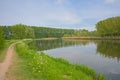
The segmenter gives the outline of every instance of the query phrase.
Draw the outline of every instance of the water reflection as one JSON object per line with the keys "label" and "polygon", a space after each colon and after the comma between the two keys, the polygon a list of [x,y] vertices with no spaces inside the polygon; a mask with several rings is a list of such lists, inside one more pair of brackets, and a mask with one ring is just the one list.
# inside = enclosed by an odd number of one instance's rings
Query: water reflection
{"label": "water reflection", "polygon": [[40,51],[52,49],[63,47],[67,47],[73,45],[85,45],[89,43],[89,41],[80,41],[72,40],[74,41],[66,40],[58,39],[56,40],[36,40],[30,43],[29,45],[33,45],[36,46],[38,51]]}
{"label": "water reflection", "polygon": [[83,46],[90,44],[88,43],[93,43],[97,45],[97,51],[96,49],[97,52],[96,53],[101,55],[102,56],[114,59],[117,59],[119,62],[120,58],[120,41],[116,40],[118,41],[109,41],[111,40],[107,41],[99,41],[101,40],[96,41],[84,40],[66,40],[59,39],[55,40],[36,40],[33,42],[29,44],[32,45],[36,46],[38,51],[48,50],[62,47],[75,46],[79,45],[80,46],[84,45]]}
{"label": "water reflection", "polygon": [[117,59],[119,62],[120,58],[120,41],[101,41],[97,42],[97,52],[103,56],[106,57],[114,59]]}

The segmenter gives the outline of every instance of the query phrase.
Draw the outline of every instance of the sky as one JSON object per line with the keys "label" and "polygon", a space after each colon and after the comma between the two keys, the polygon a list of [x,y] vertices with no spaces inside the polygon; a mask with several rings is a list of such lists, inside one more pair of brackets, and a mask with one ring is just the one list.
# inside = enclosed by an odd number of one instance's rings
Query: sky
{"label": "sky", "polygon": [[34,26],[42,26],[60,28],[78,29],[82,29],[95,30],[95,24],[101,20],[111,17],[120,16],[120,0],[0,0],[0,25],[13,25],[21,23],[24,24]]}

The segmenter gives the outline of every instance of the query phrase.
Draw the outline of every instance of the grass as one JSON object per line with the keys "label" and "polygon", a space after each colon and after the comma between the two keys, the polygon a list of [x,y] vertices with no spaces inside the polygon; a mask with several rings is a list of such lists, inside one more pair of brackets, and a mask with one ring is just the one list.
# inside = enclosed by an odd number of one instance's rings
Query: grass
{"label": "grass", "polygon": [[5,44],[0,50],[0,63],[4,60],[6,53],[7,50],[10,44],[11,44],[16,41],[12,40],[7,40],[6,39]]}
{"label": "grass", "polygon": [[14,76],[13,78],[11,77],[11,79],[9,77],[9,80],[39,80],[105,80],[105,77],[104,76],[100,74],[96,74],[96,73],[93,69],[86,67],[88,66],[82,65],[72,64],[65,60],[60,58],[55,58],[48,56],[43,53],[38,54],[35,50],[31,48],[23,42],[21,42],[16,44],[16,50],[18,54],[15,55],[17,55],[17,59],[14,61],[13,68],[12,66],[8,74],[9,75],[8,77],[12,76]]}

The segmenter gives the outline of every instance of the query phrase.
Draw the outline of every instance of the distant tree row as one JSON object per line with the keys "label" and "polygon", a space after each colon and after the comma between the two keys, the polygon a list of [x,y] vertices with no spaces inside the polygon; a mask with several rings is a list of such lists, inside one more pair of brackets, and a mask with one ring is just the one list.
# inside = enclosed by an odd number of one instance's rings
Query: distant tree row
{"label": "distant tree row", "polygon": [[74,34],[74,30],[72,29],[65,29],[51,28],[43,27],[29,26],[21,24],[16,24],[18,25],[8,26],[0,26],[2,28],[3,34],[5,39],[18,39],[33,38],[42,38],[53,37],[57,37],[58,38],[63,37],[64,34],[69,34],[70,35]]}
{"label": "distant tree row", "polygon": [[64,34],[69,34],[70,35],[74,34],[74,30],[72,29],[63,29],[53,28],[39,27],[32,27],[34,26],[30,27],[33,28],[35,34],[35,38],[42,38],[53,37],[57,37],[58,38],[63,37]]}
{"label": "distant tree row", "polygon": [[[11,26],[0,26],[2,29],[0,33],[1,34],[3,34],[5,39],[18,39],[33,38],[40,38],[55,37],[59,38],[62,37],[84,37],[89,36],[87,37],[92,36],[99,36],[97,35],[104,37],[119,36],[120,36],[120,16],[116,17],[109,18],[101,21],[99,21],[96,25],[96,29],[98,30],[94,31],[89,31],[84,29],[82,30],[66,29],[51,28],[45,27],[28,26],[27,25],[19,24]],[[1,36],[0,34],[0,37],[2,40]]]}
{"label": "distant tree row", "polygon": [[34,38],[34,32],[32,28],[22,24],[16,24],[18,25],[8,26],[1,26],[2,30],[3,30],[3,34],[5,39],[19,39],[30,38]]}
{"label": "distant tree row", "polygon": [[104,20],[98,22],[96,25],[97,32],[100,36],[105,37],[110,37],[115,36],[113,37],[118,36],[120,36],[120,16],[115,17],[109,18],[108,18]]}
{"label": "distant tree row", "polygon": [[33,38],[42,38],[55,37],[59,38],[64,37],[74,37],[72,36],[78,37],[85,36],[83,37],[88,36],[94,36],[96,35],[96,31],[89,31],[84,29],[82,30],[67,29],[52,28],[44,27],[29,26],[21,24],[16,24],[18,25],[8,26],[0,26],[2,28],[3,34],[5,39],[18,39]]}
{"label": "distant tree row", "polygon": [[2,48],[4,44],[4,39],[2,29],[0,26],[0,48]]}
{"label": "distant tree row", "polygon": [[92,36],[96,36],[96,31],[89,31],[84,29],[82,30],[77,30],[75,34],[76,36],[81,37]]}
{"label": "distant tree row", "polygon": [[88,37],[92,36],[96,36],[96,31],[90,31],[83,29],[79,29],[81,30],[75,30],[74,34],[70,35],[69,34],[65,34],[64,37],[87,37],[90,36]]}

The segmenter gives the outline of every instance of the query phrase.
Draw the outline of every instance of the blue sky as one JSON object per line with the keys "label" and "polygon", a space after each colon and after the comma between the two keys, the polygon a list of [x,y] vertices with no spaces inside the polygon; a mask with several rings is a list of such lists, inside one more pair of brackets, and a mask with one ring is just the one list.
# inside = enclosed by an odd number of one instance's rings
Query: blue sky
{"label": "blue sky", "polygon": [[109,17],[120,16],[120,0],[0,0],[0,25],[12,25],[20,23],[28,25],[43,26],[62,28],[83,29],[94,30],[95,28],[95,24],[99,21]]}

